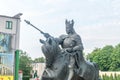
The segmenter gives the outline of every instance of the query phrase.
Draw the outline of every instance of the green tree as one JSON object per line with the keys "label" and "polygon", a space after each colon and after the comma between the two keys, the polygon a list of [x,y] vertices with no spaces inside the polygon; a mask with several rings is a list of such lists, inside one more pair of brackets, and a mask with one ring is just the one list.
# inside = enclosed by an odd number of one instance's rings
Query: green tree
{"label": "green tree", "polygon": [[110,55],[111,57],[112,52],[113,54],[113,48],[114,50],[113,46],[109,45],[108,45],[104,47],[103,47],[100,52],[100,55],[98,56],[102,57],[100,59],[100,67],[102,67],[101,70],[106,71],[108,71],[110,67],[111,61],[112,61]]}
{"label": "green tree", "polygon": [[102,65],[100,64],[101,60],[100,62],[101,58],[100,55],[101,49],[100,48],[96,48],[90,53],[88,54],[90,55],[87,55],[88,60],[92,61],[90,62],[96,62],[99,66],[101,70],[103,67],[99,65]]}
{"label": "green tree", "polygon": [[110,70],[113,71],[118,71],[119,70],[120,72],[120,44],[119,44],[116,46],[115,47],[112,54],[111,55],[111,61],[112,59],[110,66]]}
{"label": "green tree", "polygon": [[93,60],[98,57],[97,55],[99,54],[100,50],[100,48],[95,48],[92,52],[87,55],[87,60],[90,60],[91,62],[95,61]]}
{"label": "green tree", "polygon": [[93,52],[89,54],[88,57],[90,60],[90,61],[95,62],[99,65],[100,70],[107,71],[109,70],[111,62],[111,57],[110,57],[113,52],[113,48],[114,50],[113,46],[109,45],[107,45],[101,49],[100,48],[96,48],[96,49],[92,51]]}
{"label": "green tree", "polygon": [[43,57],[38,57],[40,58],[35,58],[33,62],[42,63],[46,62],[45,61],[45,58]]}
{"label": "green tree", "polygon": [[23,71],[23,80],[29,80],[30,74],[30,72],[32,69],[31,65],[32,61],[31,57],[28,56],[26,52],[21,51],[20,58],[19,69]]}

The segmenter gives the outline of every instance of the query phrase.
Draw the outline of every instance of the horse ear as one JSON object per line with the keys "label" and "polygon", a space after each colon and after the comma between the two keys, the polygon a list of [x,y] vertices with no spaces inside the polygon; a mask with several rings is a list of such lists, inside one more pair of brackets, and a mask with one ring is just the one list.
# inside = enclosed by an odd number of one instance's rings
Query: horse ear
{"label": "horse ear", "polygon": [[48,42],[51,46],[52,42],[51,38],[49,38]]}

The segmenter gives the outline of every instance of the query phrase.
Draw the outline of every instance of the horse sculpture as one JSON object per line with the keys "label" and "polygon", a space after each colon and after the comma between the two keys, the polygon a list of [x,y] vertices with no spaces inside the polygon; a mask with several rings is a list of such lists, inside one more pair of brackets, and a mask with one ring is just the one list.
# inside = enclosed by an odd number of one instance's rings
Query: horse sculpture
{"label": "horse sculpture", "polygon": [[[42,78],[41,80],[68,80],[68,77],[72,75],[69,75],[70,72],[71,74],[71,72],[68,66],[70,62],[70,58],[69,60],[71,54],[68,52],[64,50],[65,51],[61,50],[61,49],[58,44],[58,42],[54,39],[56,38],[48,38],[42,46],[42,50],[46,58],[46,67],[43,73]],[[80,54],[80,69],[79,69],[77,74],[74,70],[73,72],[73,75],[71,80],[100,80],[98,79],[99,75],[99,71],[98,66],[94,63],[89,62],[84,59],[83,54]],[[71,69],[73,70],[75,69]]]}

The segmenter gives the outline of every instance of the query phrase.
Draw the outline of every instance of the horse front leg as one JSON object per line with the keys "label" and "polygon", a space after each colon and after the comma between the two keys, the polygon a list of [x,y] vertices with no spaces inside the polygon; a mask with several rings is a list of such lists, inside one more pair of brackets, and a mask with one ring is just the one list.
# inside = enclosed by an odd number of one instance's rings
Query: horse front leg
{"label": "horse front leg", "polygon": [[74,73],[73,69],[69,69],[69,71],[68,80],[71,80],[74,74]]}

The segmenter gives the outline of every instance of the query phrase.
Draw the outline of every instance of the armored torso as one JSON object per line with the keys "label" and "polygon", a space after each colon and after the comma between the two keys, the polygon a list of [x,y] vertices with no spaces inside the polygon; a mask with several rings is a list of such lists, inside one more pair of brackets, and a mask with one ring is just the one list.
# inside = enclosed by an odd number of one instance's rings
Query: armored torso
{"label": "armored torso", "polygon": [[73,48],[76,44],[76,43],[73,37],[71,36],[66,36],[66,38],[64,38],[62,46],[64,48]]}

